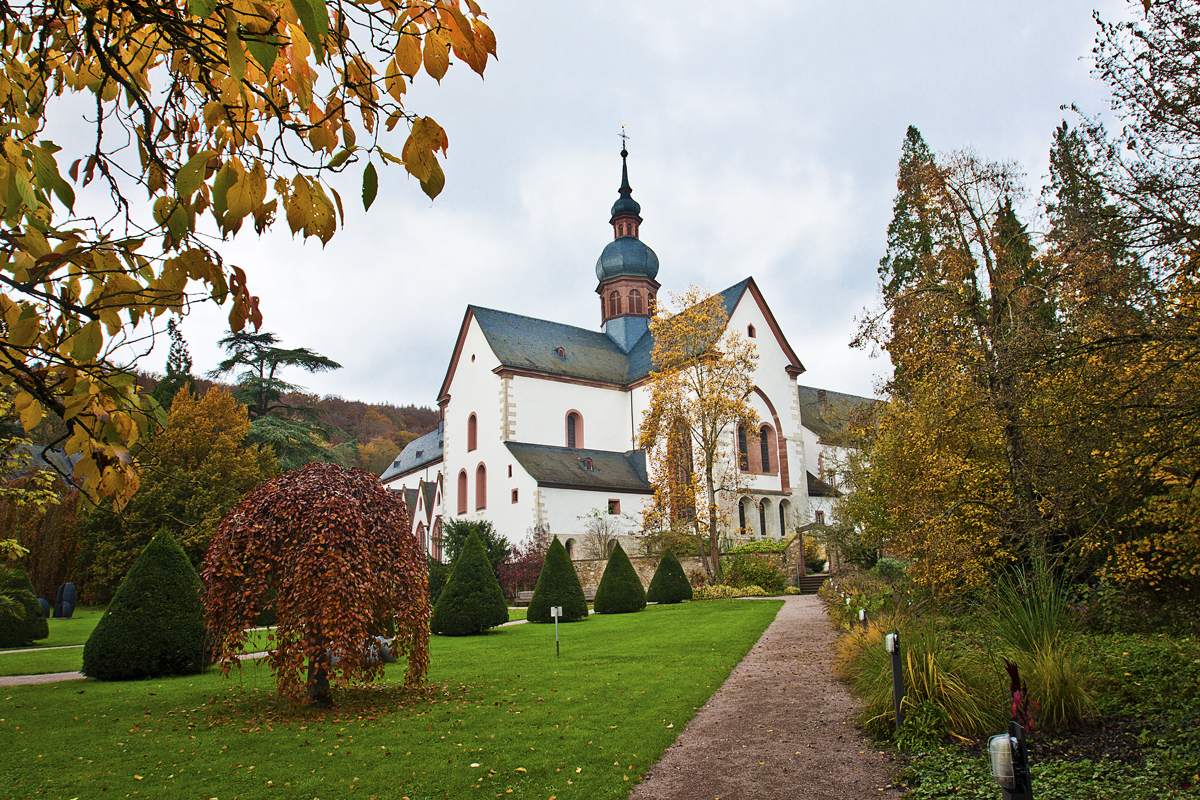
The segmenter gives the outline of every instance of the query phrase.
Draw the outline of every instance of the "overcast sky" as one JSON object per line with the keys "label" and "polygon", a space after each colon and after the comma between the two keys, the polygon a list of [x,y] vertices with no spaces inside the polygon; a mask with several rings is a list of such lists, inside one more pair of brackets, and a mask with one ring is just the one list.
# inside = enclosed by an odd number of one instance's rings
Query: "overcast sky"
{"label": "overcast sky", "polygon": [[[1024,167],[1035,195],[1045,175],[1051,133],[1073,102],[1092,114],[1108,108],[1106,88],[1090,76],[1090,54],[1096,30],[1090,4],[1037,0],[1033,2],[612,2],[481,0],[498,38],[499,60],[489,64],[484,81],[457,63],[438,87],[423,73],[409,94],[408,109],[435,117],[449,132],[446,190],[431,204],[399,168],[382,169],[380,195],[369,215],[348,201],[346,224],[326,247],[281,232],[258,240],[251,231],[223,248],[228,260],[246,269],[270,330],[288,346],[308,346],[345,366],[332,374],[284,376],[318,393],[377,402],[434,404],[466,306],[472,304],[599,329],[594,263],[613,233],[607,219],[620,183],[620,126],[627,124],[631,186],[642,208],[641,238],[658,253],[663,290],[681,292],[691,283],[715,292],[753,275],[805,367],[802,384],[872,395],[888,362],[848,348],[857,315],[877,302],[876,273],[895,192],[896,164],[907,125],[916,125],[935,152],[971,146],[988,159],[1014,159]],[[199,373],[215,366],[227,309],[197,307],[182,325]],[[1123,1],[1097,5],[1105,20],[1132,13]],[[162,372],[166,345],[142,363]],[[354,181],[338,186],[344,198],[357,198],[357,167]],[[398,153],[404,138],[398,129],[388,148]]]}

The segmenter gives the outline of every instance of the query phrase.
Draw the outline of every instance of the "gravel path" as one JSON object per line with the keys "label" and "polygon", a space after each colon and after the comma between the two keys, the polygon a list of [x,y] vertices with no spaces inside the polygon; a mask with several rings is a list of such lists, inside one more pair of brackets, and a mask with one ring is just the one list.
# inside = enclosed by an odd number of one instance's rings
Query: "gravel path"
{"label": "gravel path", "polygon": [[899,791],[892,787],[893,766],[888,756],[874,749],[854,725],[855,702],[845,687],[830,675],[837,638],[816,595],[788,596],[775,621],[649,773],[646,781],[633,790],[629,800],[809,800],[862,800],[866,798],[899,798]]}

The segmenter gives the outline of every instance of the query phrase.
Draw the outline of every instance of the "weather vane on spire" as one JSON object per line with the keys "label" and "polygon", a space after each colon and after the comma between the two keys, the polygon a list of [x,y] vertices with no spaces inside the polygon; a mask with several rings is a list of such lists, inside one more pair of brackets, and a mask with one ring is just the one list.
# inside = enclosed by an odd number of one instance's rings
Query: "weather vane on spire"
{"label": "weather vane on spire", "polygon": [[620,137],[622,140],[622,154],[624,155],[626,148],[626,144],[629,137],[625,132],[626,124],[622,124],[621,129]]}

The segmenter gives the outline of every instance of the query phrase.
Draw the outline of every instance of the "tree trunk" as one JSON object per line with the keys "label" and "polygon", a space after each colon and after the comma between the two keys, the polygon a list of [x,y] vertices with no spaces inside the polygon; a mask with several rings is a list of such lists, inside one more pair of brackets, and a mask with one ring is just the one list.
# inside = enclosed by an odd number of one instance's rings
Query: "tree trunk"
{"label": "tree trunk", "polygon": [[325,665],[318,665],[310,658],[308,672],[308,696],[310,705],[321,708],[329,708],[333,706],[329,679]]}
{"label": "tree trunk", "polygon": [[708,464],[706,468],[706,488],[709,518],[708,522],[709,556],[711,560],[710,575],[716,582],[722,579],[722,572],[719,557],[719,534],[717,526],[716,503],[712,464]]}

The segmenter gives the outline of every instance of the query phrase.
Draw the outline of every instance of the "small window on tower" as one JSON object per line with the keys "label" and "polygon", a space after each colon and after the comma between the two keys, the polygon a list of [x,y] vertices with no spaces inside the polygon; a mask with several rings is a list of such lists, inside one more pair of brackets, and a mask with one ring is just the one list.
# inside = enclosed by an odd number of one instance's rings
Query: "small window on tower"
{"label": "small window on tower", "polygon": [[514,504],[518,503],[518,489],[513,489],[511,492],[511,502]]}
{"label": "small window on tower", "polygon": [[635,314],[643,314],[643,306],[641,293],[638,290],[634,289],[629,291],[629,312]]}
{"label": "small window on tower", "polygon": [[509,465],[508,466],[508,476],[510,479],[513,475],[513,469],[511,464]]}
{"label": "small window on tower", "polygon": [[618,291],[614,291],[610,294],[609,311],[610,318],[621,315],[621,296]]}
{"label": "small window on tower", "polygon": [[752,325],[748,325],[747,334],[749,338],[756,338],[756,331],[755,326],[751,324]]}

